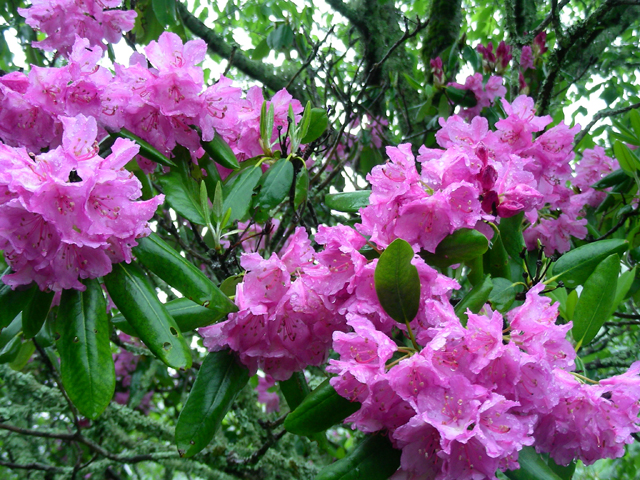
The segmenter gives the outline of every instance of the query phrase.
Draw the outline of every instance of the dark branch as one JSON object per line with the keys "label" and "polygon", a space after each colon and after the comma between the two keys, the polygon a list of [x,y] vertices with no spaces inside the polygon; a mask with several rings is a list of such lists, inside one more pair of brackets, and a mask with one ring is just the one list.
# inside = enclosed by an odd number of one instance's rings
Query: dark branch
{"label": "dark branch", "polygon": [[599,121],[604,118],[605,118],[625,113],[633,109],[640,108],[640,102],[626,107],[623,107],[615,109],[609,109],[601,111],[594,115],[592,120],[578,135],[575,140],[575,145],[578,145],[581,141],[587,134],[592,127]]}
{"label": "dark branch", "polygon": [[[262,83],[272,91],[276,92],[286,87],[289,75],[283,74],[279,75],[267,64],[249,59],[239,51],[225,41],[223,37],[219,35],[209,28],[189,11],[181,2],[176,2],[179,13],[185,25],[197,36],[206,42],[210,52],[216,54],[229,61],[233,60],[233,65],[236,69]],[[289,91],[293,96],[301,100],[307,96],[295,85],[291,85]]]}
{"label": "dark branch", "polygon": [[11,469],[32,470],[43,471],[53,473],[69,473],[70,469],[60,467],[56,467],[39,463],[21,464],[10,462],[0,461],[0,466],[6,467]]}

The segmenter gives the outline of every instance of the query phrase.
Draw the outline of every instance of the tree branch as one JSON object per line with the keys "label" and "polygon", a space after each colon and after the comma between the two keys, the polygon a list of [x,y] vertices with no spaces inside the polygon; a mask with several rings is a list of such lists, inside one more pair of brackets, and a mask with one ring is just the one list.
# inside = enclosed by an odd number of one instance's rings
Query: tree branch
{"label": "tree branch", "polygon": [[356,12],[356,11],[346,4],[341,0],[326,0],[329,5],[336,11],[346,18],[359,30],[363,30],[365,26],[360,16]]}
{"label": "tree branch", "polygon": [[10,462],[0,461],[0,466],[6,467],[11,469],[32,470],[43,471],[53,473],[68,473],[72,471],[72,468],[56,467],[39,463],[21,464]]}
{"label": "tree branch", "polygon": [[[178,12],[186,26],[197,36],[206,42],[210,52],[220,56],[228,61],[233,60],[233,65],[236,69],[262,83],[271,90],[276,92],[286,87],[289,75],[276,73],[272,67],[265,63],[252,60],[230,45],[222,37],[209,28],[189,11],[185,5],[180,2],[176,2]],[[289,92],[296,98],[302,100],[307,97],[304,92],[296,85],[290,85]]]}
{"label": "tree branch", "polygon": [[626,107],[623,107],[615,109],[609,109],[601,111],[595,114],[591,122],[583,129],[581,131],[576,138],[574,144],[578,145],[581,141],[587,134],[592,127],[599,121],[604,118],[605,118],[625,113],[633,109],[640,108],[640,102]]}

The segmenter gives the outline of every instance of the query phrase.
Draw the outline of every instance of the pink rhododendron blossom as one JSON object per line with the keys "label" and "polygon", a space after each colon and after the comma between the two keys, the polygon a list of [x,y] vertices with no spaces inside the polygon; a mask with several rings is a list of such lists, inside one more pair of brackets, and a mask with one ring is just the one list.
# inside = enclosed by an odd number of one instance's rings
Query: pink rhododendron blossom
{"label": "pink rhododendron blossom", "polygon": [[18,8],[18,12],[25,18],[25,22],[34,29],[47,34],[47,38],[41,41],[33,42],[33,46],[49,51],[57,50],[64,55],[69,54],[77,36],[88,39],[91,46],[98,46],[102,49],[107,49],[102,40],[112,43],[117,43],[122,37],[122,33],[132,30],[137,13],[133,10],[124,10],[115,9],[122,4],[122,0],[112,1],[103,1],[89,0],[80,2],[72,0],[34,0],[29,8]]}
{"label": "pink rhododendron blossom", "polygon": [[75,117],[60,117],[63,126],[62,145],[46,153],[30,158],[24,149],[15,149],[0,144],[0,165],[5,174],[0,177],[6,201],[0,207],[0,244],[14,273],[3,276],[3,282],[14,287],[36,281],[41,289],[51,289],[57,291],[68,288],[85,289],[79,279],[100,277],[110,272],[112,262],[131,261],[131,248],[137,244],[135,239],[150,233],[147,222],[165,197],[161,195],[146,201],[136,201],[141,195],[140,181],[122,167],[138,153],[139,147],[131,141],[119,139],[112,145],[112,154],[105,158],[98,157],[96,145],[97,126],[95,118],[79,115]]}

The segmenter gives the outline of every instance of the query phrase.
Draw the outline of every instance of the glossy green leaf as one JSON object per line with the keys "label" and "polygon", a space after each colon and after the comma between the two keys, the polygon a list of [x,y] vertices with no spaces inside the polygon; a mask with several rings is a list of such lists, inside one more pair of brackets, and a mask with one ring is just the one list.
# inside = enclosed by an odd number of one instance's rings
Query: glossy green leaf
{"label": "glossy green leaf", "polygon": [[615,297],[613,303],[612,312],[616,310],[618,306],[622,303],[630,289],[635,279],[636,272],[637,266],[634,266],[633,269],[627,271],[621,274],[617,281]]}
{"label": "glossy green leaf", "polygon": [[401,450],[394,449],[386,434],[375,434],[367,437],[347,456],[322,469],[314,480],[387,480],[400,466]]}
{"label": "glossy green leaf", "polygon": [[184,407],[180,413],[176,427],[175,434],[176,443],[180,456],[190,457],[201,451],[211,442],[225,415],[231,406],[237,395],[247,383],[249,378],[247,369],[238,362],[233,353],[229,350],[208,353],[199,370],[194,384]]}
{"label": "glossy green leaf", "polygon": [[490,293],[488,300],[491,304],[493,308],[503,313],[509,310],[509,309],[515,300],[516,293],[522,289],[522,286],[514,284],[511,280],[504,278],[492,278],[493,288]]}
{"label": "glossy green leaf", "polygon": [[165,156],[153,146],[128,130],[124,128],[117,132],[109,132],[110,136],[117,138],[122,138],[134,141],[134,142],[140,146],[139,154],[147,159],[165,166],[173,167],[177,166],[174,162]]}
{"label": "glossy green leaf", "polygon": [[493,277],[511,278],[509,261],[509,257],[502,241],[501,235],[495,234],[492,240],[491,248],[485,253],[483,258],[484,264],[484,272],[485,272]]}
{"label": "glossy green leaf", "polygon": [[579,298],[576,290],[574,290],[567,296],[566,307],[565,309],[567,317],[566,317],[568,321],[572,320],[574,315],[576,306]]}
{"label": "glossy green leaf", "polygon": [[518,453],[518,461],[520,465],[520,469],[516,470],[508,470],[503,473],[511,480],[563,480],[553,472],[553,471],[535,450],[533,447],[525,447]]}
{"label": "glossy green leaf", "polygon": [[200,202],[200,188],[198,182],[192,177],[186,158],[180,158],[177,166],[172,168],[170,172],[164,174],[157,179],[161,185],[167,201],[171,207],[183,217],[198,225],[207,225],[206,213],[202,209]]}
{"label": "glossy green leaf", "polygon": [[618,169],[608,175],[592,185],[592,188],[597,189],[604,189],[612,187],[621,183],[629,178],[628,173],[621,169]]}
{"label": "glossy green leaf", "polygon": [[227,278],[221,283],[220,288],[221,291],[230,297],[236,295],[236,286],[243,281],[245,275],[241,274],[237,274]]}
{"label": "glossy green leaf", "polygon": [[631,150],[623,143],[616,141],[613,146],[614,154],[620,165],[623,170],[630,174],[632,174],[637,171],[640,166],[640,163]]}
{"label": "glossy green leaf", "polygon": [[210,158],[222,166],[226,168],[235,170],[240,168],[239,163],[234,153],[230,147],[222,137],[221,135],[216,132],[213,139],[208,142],[202,142],[203,149],[209,154]]}
{"label": "glossy green leaf", "polygon": [[110,402],[115,390],[115,370],[109,340],[110,331],[106,311],[106,302],[103,291],[97,280],[86,280],[85,284],[87,288],[84,292],[76,290],[63,290],[55,326],[57,350],[60,356],[60,369],[63,385],[70,399],[82,414],[90,419],[95,419],[103,412]]}
{"label": "glossy green leaf", "polygon": [[54,291],[43,292],[38,288],[36,288],[29,302],[24,309],[22,317],[23,331],[24,338],[27,339],[33,338],[41,329],[48,315],[54,295]]}
{"label": "glossy green leaf", "polygon": [[[218,312],[197,304],[186,298],[179,298],[163,304],[170,315],[175,321],[181,332],[185,332],[216,323],[226,318],[227,313]],[[110,319],[115,327],[130,335],[138,337],[137,332],[128,323],[122,315],[118,315]]]}
{"label": "glossy green leaf", "polygon": [[460,89],[452,86],[446,86],[445,89],[448,98],[456,104],[468,108],[473,107],[477,105],[477,100],[474,94],[469,90]]}
{"label": "glossy green leaf", "polygon": [[575,460],[566,466],[556,464],[553,458],[549,457],[546,459],[549,467],[561,480],[572,480],[577,465],[577,461]]}
{"label": "glossy green leaf", "polygon": [[251,54],[251,58],[254,60],[261,60],[269,54],[270,50],[269,46],[265,38],[254,48]]}
{"label": "glossy green leaf", "polygon": [[281,50],[288,49],[292,44],[294,36],[293,32],[291,28],[288,24],[282,24],[270,33],[267,37],[267,43],[270,48],[276,50]]}
{"label": "glossy green leaf", "polygon": [[0,364],[12,362],[17,356],[21,347],[21,343],[20,334],[22,330],[22,315],[19,313],[7,327],[0,332]]}
{"label": "glossy green leaf", "polygon": [[490,275],[485,275],[483,280],[474,286],[456,306],[454,310],[464,327],[468,321],[467,309],[471,310],[472,313],[478,313],[487,302],[493,288],[493,283]]}
{"label": "glossy green leaf", "polygon": [[636,137],[640,140],[640,113],[635,109],[629,112],[629,119],[634,132]]}
{"label": "glossy green leaf", "polygon": [[437,246],[435,253],[421,252],[420,255],[428,264],[443,268],[455,264],[466,262],[484,254],[488,249],[489,243],[486,236],[476,230],[462,228],[444,238]]}
{"label": "glossy green leaf", "polygon": [[291,377],[287,380],[279,382],[279,386],[291,411],[295,410],[309,394],[310,390],[307,383],[303,372],[294,372]]}
{"label": "glossy green leaf", "polygon": [[286,198],[290,191],[293,180],[293,175],[294,171],[292,163],[286,158],[281,158],[264,173],[257,185],[259,189],[257,194],[254,199],[253,206],[267,211],[277,206]]}
{"label": "glossy green leaf", "polygon": [[609,256],[600,263],[586,281],[577,303],[572,319],[573,323],[572,334],[578,348],[582,345],[588,345],[611,314],[617,286],[618,275],[620,266],[620,259],[617,253]]}
{"label": "glossy green leaf", "polygon": [[[8,285],[6,285],[0,281],[0,330],[5,327],[7,327],[26,306],[32,297],[38,287],[35,285],[28,287],[20,287],[14,290]],[[11,273],[11,269],[7,269],[3,275]]]}
{"label": "glossy green leaf", "polygon": [[254,188],[258,183],[262,175],[261,169],[257,164],[241,171],[238,175],[230,178],[223,186],[223,194],[224,198],[223,209],[225,211],[231,207],[231,212],[230,222],[238,220],[242,220],[248,215]]}
{"label": "glossy green leaf", "polygon": [[587,244],[565,253],[553,266],[553,276],[550,280],[558,282],[562,281],[568,288],[574,288],[583,284],[599,264],[607,257],[615,253],[621,254],[628,249],[629,245],[627,241],[619,239],[608,239]]}
{"label": "glossy green leaf", "polygon": [[322,136],[328,126],[328,116],[326,110],[319,108],[311,108],[311,117],[306,135],[301,140],[301,144],[309,144]]}
{"label": "glossy green leaf", "polygon": [[303,436],[309,436],[326,430],[332,426],[342,421],[350,415],[356,412],[360,407],[360,403],[351,401],[339,395],[326,379],[308,395],[304,399],[286,418],[284,424],[285,429],[292,433]]}
{"label": "glossy green leaf", "polygon": [[357,213],[360,209],[369,205],[369,199],[371,192],[370,190],[361,190],[359,191],[338,193],[325,195],[325,203],[327,207],[333,210],[349,213]]}
{"label": "glossy green leaf", "polygon": [[188,299],[203,306],[211,309],[218,314],[224,315],[238,310],[235,304],[210,280],[198,269],[184,258],[157,235],[153,232],[150,236],[138,239],[138,246],[134,247],[133,251],[139,261],[155,274],[181,293]]}
{"label": "glossy green leaf", "polygon": [[521,252],[526,248],[522,232],[523,221],[524,213],[522,212],[509,218],[503,218],[500,220],[499,229],[500,235],[504,248],[511,258],[519,261]]}
{"label": "glossy green leaf", "polygon": [[167,365],[176,369],[185,369],[191,367],[192,361],[190,350],[178,326],[165,307],[159,300],[155,291],[140,268],[134,264],[118,263],[113,265],[113,271],[104,278],[105,284],[113,301],[127,321],[135,330],[140,338],[151,351]]}
{"label": "glossy green leaf", "polygon": [[152,0],[152,6],[156,17],[161,25],[166,26],[170,26],[175,25],[177,21],[175,7],[175,0]]}
{"label": "glossy green leaf", "polygon": [[387,247],[378,260],[374,275],[376,293],[381,305],[387,314],[399,323],[411,322],[417,314],[420,302],[420,281],[417,269],[412,263],[414,255],[412,247],[404,240],[396,239]]}
{"label": "glossy green leaf", "polygon": [[10,368],[14,370],[19,371],[23,369],[28,363],[34,353],[36,348],[33,341],[26,341],[21,344],[16,356],[9,364]]}
{"label": "glossy green leaf", "polygon": [[308,170],[303,166],[296,176],[295,194],[294,199],[294,205],[296,209],[305,202],[306,202],[308,197],[309,183],[309,177]]}

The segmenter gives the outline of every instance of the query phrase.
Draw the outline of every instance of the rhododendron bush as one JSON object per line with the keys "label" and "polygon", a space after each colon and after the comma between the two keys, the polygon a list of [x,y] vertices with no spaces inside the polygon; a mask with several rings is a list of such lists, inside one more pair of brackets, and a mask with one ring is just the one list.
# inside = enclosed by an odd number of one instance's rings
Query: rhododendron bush
{"label": "rhododendron bush", "polygon": [[[0,287],[0,473],[8,479],[43,474],[43,478],[290,478],[394,480],[579,479],[604,471],[610,478],[632,478],[640,426],[639,277],[640,246],[638,212],[640,117],[635,75],[627,65],[636,54],[638,7],[632,2],[605,0],[588,7],[506,1],[495,31],[493,2],[465,14],[465,2],[329,2],[323,7],[282,2],[214,5],[173,1],[15,0],[3,7],[0,41],[23,46],[28,64],[21,68],[9,50],[0,52],[0,245],[4,266]],[[598,94],[609,107],[603,110],[577,100]],[[330,7],[353,28],[335,25]]]}

